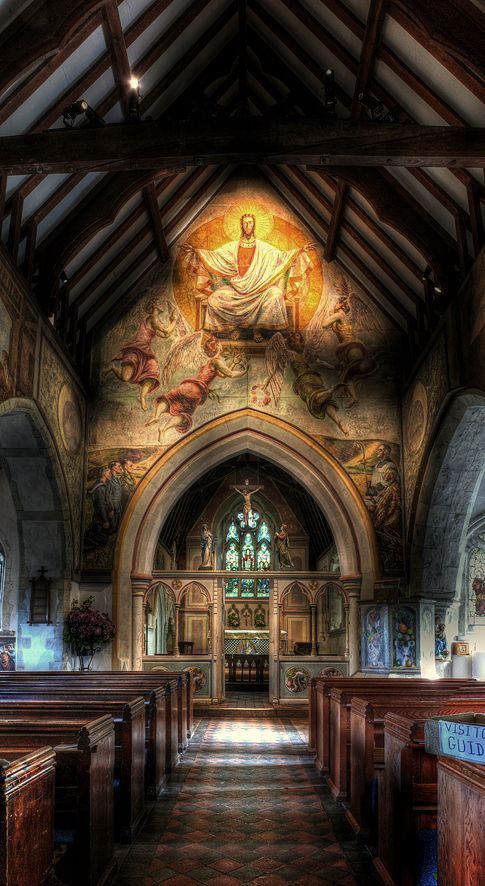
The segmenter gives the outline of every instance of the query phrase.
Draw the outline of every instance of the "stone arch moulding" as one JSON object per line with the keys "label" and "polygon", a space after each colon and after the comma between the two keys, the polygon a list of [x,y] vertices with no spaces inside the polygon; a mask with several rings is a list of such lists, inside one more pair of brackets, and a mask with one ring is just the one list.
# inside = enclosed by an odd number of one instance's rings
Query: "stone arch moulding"
{"label": "stone arch moulding", "polygon": [[320,585],[314,596],[314,602],[318,603],[320,597],[324,596],[328,588],[332,586],[336,587],[342,596],[344,604],[348,606],[349,600],[349,595],[345,588],[342,585],[339,580],[335,579],[336,580],[330,580]]}
{"label": "stone arch moulding", "polygon": [[249,409],[244,409],[209,422],[175,445],[162,455],[139,484],[123,516],[115,551],[113,574],[113,610],[117,629],[113,667],[141,667],[141,639],[138,635],[139,616],[134,617],[135,594],[132,602],[132,576],[150,576],[160,528],[174,503],[187,487],[219,463],[248,451],[281,465],[317,499],[327,518],[335,539],[341,566],[341,576],[362,581],[362,597],[371,599],[375,580],[380,576],[375,536],[369,514],[356,488],[341,466],[310,437],[284,421]]}
{"label": "stone arch moulding", "polygon": [[451,400],[441,422],[428,457],[418,497],[411,549],[410,566],[410,587],[413,595],[430,597],[448,606],[459,595],[462,572],[466,557],[466,543],[475,499],[485,471],[485,393],[476,391],[461,391]]}
{"label": "stone arch moulding", "polygon": [[71,579],[73,570],[74,546],[71,512],[66,480],[54,435],[47,421],[38,405],[34,400],[19,397],[0,402],[0,418],[6,416],[22,413],[29,417],[35,429],[40,435],[50,461],[59,498],[61,511],[63,515],[64,537],[65,579]]}
{"label": "stone arch moulding", "polygon": [[291,592],[296,585],[303,594],[309,604],[313,603],[313,596],[311,590],[302,582],[295,579],[295,580],[289,582],[281,592],[280,603],[284,604],[284,602]]}

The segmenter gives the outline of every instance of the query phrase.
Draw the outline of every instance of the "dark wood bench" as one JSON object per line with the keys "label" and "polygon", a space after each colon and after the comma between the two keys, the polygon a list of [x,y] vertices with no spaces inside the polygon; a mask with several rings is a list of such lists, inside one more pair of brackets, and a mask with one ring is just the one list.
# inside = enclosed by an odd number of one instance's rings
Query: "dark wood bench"
{"label": "dark wood bench", "polygon": [[[178,728],[177,683],[173,680],[168,680],[163,683],[144,688],[143,693],[145,704],[145,734],[146,746],[145,789],[148,799],[155,799],[163,788],[167,776],[178,762]],[[41,679],[38,683],[30,674],[28,679],[0,682],[0,691],[4,699],[21,694],[32,693],[37,697],[77,698],[81,700],[87,698],[99,701],[104,697],[114,697],[122,701],[130,700],[143,689],[140,685],[131,689],[124,684],[119,688],[114,682],[85,678],[81,675],[59,675],[49,680]]]}
{"label": "dark wood bench", "polygon": [[386,699],[390,695],[398,700],[400,697],[412,699],[417,698],[439,699],[457,692],[473,692],[475,687],[481,685],[474,681],[468,681],[463,685],[459,680],[447,686],[445,681],[421,681],[416,686],[413,680],[378,680],[372,685],[366,680],[353,681],[348,684],[344,677],[330,688],[327,695],[329,703],[329,764],[328,783],[335,798],[348,800],[350,793],[350,716],[352,697],[364,697],[368,700],[376,700],[381,696]]}
{"label": "dark wood bench", "polygon": [[[443,689],[450,685],[456,689],[477,682],[471,679],[451,679],[431,681],[424,678],[392,678],[392,683],[385,677],[315,677],[310,680],[309,695],[309,748],[315,755],[315,763],[318,769],[324,774],[329,773],[330,763],[330,692],[333,687],[349,690],[356,689],[356,695],[365,697],[365,692],[369,691],[374,687],[392,686],[392,691],[401,691],[401,687],[412,685],[414,690],[440,685]],[[361,687],[366,687],[365,691]]]}
{"label": "dark wood bench", "polygon": [[350,808],[346,813],[348,820],[355,832],[367,835],[375,836],[377,832],[376,824],[377,800],[378,784],[385,767],[384,742],[385,716],[392,711],[419,722],[428,718],[444,714],[458,714],[472,709],[478,712],[485,712],[485,685],[481,692],[478,685],[474,692],[468,692],[463,695],[456,693],[442,693],[440,698],[427,696],[422,693],[410,696],[397,697],[393,694],[376,697],[371,701],[353,697],[351,704],[350,747],[351,773]]}
{"label": "dark wood bench", "polygon": [[97,692],[93,698],[90,689],[84,690],[85,697],[55,690],[35,692],[33,687],[25,687],[14,692],[2,690],[0,704],[0,719],[15,719],[32,718],[78,720],[83,716],[86,721],[109,713],[113,719],[115,730],[115,835],[124,842],[132,842],[146,812],[144,803],[145,757],[145,702],[141,696],[129,700]]}
{"label": "dark wood bench", "polygon": [[55,754],[52,748],[43,746],[23,753],[14,751],[8,755],[8,762],[0,749],[0,792],[0,882],[5,886],[18,886],[25,883],[31,886],[44,886],[50,873],[53,857],[54,833]]}
{"label": "dark wood bench", "polygon": [[424,743],[424,721],[415,721],[392,711],[385,717],[385,770],[380,780],[379,792],[378,854],[373,863],[379,881],[386,884],[395,883],[404,886],[413,886],[416,882],[417,852],[417,836],[421,830],[436,829],[437,813],[437,781],[436,756],[426,753]]}
{"label": "dark wood bench", "polygon": [[[192,670],[181,672],[169,672],[165,671],[156,673],[135,671],[126,672],[112,671],[72,672],[18,672],[0,675],[0,688],[8,686],[35,682],[36,686],[45,685],[74,683],[78,685],[114,686],[118,688],[129,688],[135,690],[135,695],[144,694],[169,682],[172,688],[172,708],[176,711],[178,734],[175,748],[171,759],[175,766],[177,750],[180,754],[186,747],[193,730],[193,675]],[[174,679],[177,683],[174,691]]]}
{"label": "dark wood bench", "polygon": [[440,886],[477,886],[485,882],[485,766],[444,757],[438,757],[437,765],[438,815],[438,870]]}
{"label": "dark wood bench", "polygon": [[[112,874],[115,868],[113,823],[114,805],[113,801],[114,733],[112,717],[107,715],[90,722],[40,719],[33,717],[20,720],[0,719],[0,755],[12,758],[36,747],[43,748],[48,741],[55,749],[55,788],[54,823],[59,842],[67,844],[68,851],[62,861],[67,870],[70,882],[90,886],[101,886]],[[28,835],[30,822],[24,822],[29,845],[35,843]],[[27,847],[26,852],[30,874],[33,868]],[[20,878],[17,883],[31,883],[30,876],[25,879]],[[48,814],[45,820],[48,828],[50,820]],[[40,809],[44,800],[39,795]]]}

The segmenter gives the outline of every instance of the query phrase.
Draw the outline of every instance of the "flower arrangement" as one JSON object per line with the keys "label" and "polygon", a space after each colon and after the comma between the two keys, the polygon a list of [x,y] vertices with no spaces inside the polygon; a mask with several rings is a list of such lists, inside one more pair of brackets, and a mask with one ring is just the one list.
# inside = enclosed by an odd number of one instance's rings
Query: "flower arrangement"
{"label": "flower arrangement", "polygon": [[[90,596],[80,604],[78,600],[74,600],[71,605],[71,609],[67,616],[64,631],[64,641],[71,644],[80,660],[80,670],[86,670],[90,667],[94,654],[111,641],[115,634],[115,626],[107,614],[93,607],[95,597]],[[89,657],[89,662],[85,664],[85,657]]]}

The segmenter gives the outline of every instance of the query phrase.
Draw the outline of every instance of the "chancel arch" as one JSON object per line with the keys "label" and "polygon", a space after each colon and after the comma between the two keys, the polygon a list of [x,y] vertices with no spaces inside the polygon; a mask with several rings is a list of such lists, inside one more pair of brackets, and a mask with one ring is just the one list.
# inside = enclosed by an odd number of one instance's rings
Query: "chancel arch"
{"label": "chancel arch", "polygon": [[342,577],[352,581],[364,597],[371,597],[375,581],[379,576],[375,537],[369,515],[351,480],[333,458],[306,435],[285,422],[245,409],[209,423],[162,455],[140,483],[124,515],[117,542],[113,574],[114,609],[119,627],[115,653],[115,665],[141,667],[143,627],[143,591],[152,579],[153,564],[160,528],[173,505],[184,489],[221,461],[249,451],[284,467],[317,501],[327,517],[337,549]]}

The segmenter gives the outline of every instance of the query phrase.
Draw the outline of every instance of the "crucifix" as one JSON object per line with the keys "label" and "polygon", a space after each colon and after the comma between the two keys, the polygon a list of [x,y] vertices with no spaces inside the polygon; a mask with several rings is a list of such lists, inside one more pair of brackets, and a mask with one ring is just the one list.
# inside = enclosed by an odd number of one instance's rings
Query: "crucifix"
{"label": "crucifix", "polygon": [[243,486],[239,487],[235,485],[229,487],[241,495],[242,495],[244,503],[243,506],[243,519],[246,524],[249,525],[250,516],[252,512],[251,495],[265,488],[261,485],[255,486],[250,484],[248,479],[246,479]]}

